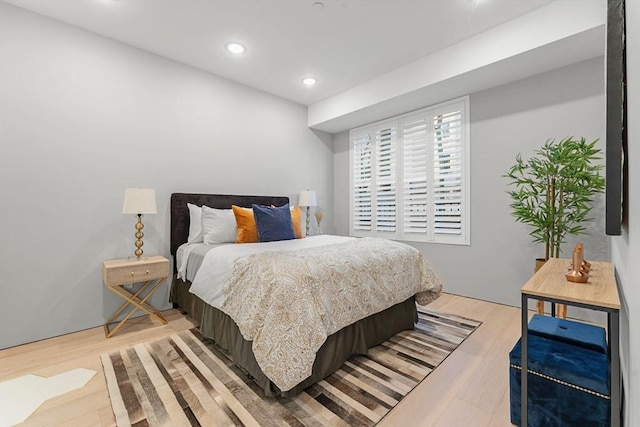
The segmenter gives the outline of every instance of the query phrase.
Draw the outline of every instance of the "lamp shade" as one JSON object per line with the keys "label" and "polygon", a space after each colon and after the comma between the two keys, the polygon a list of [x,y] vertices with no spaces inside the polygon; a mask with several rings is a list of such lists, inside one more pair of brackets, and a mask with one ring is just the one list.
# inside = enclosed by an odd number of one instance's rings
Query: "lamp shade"
{"label": "lamp shade", "polygon": [[155,192],[155,189],[139,188],[127,188],[125,191],[122,213],[125,214],[156,214],[157,212]]}
{"label": "lamp shade", "polygon": [[313,207],[317,206],[316,193],[315,191],[307,190],[303,191],[301,191],[299,197],[299,206],[304,207]]}

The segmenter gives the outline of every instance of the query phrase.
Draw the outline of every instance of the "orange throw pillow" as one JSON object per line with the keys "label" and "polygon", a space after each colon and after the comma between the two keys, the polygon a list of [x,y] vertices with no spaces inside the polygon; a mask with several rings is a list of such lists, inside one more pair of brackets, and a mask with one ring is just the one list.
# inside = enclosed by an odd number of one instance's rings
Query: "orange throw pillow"
{"label": "orange throw pillow", "polygon": [[236,243],[255,243],[259,242],[258,232],[252,209],[248,208],[244,208],[234,205],[232,205],[233,212],[235,216],[237,228],[238,229]]}
{"label": "orange throw pillow", "polygon": [[293,228],[295,235],[297,239],[303,238],[301,220],[302,216],[301,213],[301,209],[302,208],[298,207],[291,210],[291,216]]}

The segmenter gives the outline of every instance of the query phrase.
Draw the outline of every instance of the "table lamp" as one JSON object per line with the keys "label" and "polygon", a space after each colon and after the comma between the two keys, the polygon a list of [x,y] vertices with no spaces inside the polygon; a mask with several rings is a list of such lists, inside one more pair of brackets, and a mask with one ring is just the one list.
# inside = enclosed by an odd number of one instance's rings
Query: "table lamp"
{"label": "table lamp", "polygon": [[306,232],[305,236],[309,236],[310,220],[310,207],[317,207],[316,191],[305,190],[300,192],[299,199],[299,207],[306,207]]}
{"label": "table lamp", "polygon": [[143,243],[142,238],[144,235],[142,231],[143,227],[144,227],[141,220],[143,214],[157,214],[155,191],[154,189],[140,188],[127,188],[125,190],[124,201],[122,211],[123,214],[137,214],[138,218],[135,227],[137,231],[135,232],[136,241],[135,243],[136,249],[134,253],[137,260],[140,260],[143,253],[142,247]]}

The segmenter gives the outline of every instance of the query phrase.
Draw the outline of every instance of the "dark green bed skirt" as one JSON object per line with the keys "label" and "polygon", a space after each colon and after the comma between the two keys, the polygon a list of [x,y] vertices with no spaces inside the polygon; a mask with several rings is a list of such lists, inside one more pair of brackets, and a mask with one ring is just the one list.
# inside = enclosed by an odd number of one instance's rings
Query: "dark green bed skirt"
{"label": "dark green bed skirt", "polygon": [[313,368],[312,375],[292,389],[284,392],[278,389],[261,371],[255,359],[252,349],[252,343],[243,338],[236,324],[228,315],[204,302],[188,291],[190,284],[174,277],[169,299],[193,319],[198,325],[203,336],[213,341],[230,355],[236,364],[249,374],[264,392],[265,396],[293,396],[298,394],[308,386],[317,382],[339,369],[350,356],[356,354],[366,354],[368,349],[383,342],[400,331],[412,329],[417,321],[417,311],[414,296],[385,310],[354,323],[329,336],[318,352]]}

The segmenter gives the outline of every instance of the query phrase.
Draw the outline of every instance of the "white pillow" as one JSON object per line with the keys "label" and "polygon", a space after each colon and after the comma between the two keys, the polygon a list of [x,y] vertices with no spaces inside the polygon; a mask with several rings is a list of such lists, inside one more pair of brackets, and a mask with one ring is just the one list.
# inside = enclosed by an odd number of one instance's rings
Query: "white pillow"
{"label": "white pillow", "polygon": [[203,239],[205,244],[225,243],[235,243],[237,236],[237,229],[235,216],[232,209],[216,209],[204,206],[202,208],[202,225]]}
{"label": "white pillow", "polygon": [[187,242],[188,244],[197,243],[203,243],[202,220],[202,208],[193,204],[187,203],[188,208],[190,216],[189,233]]}

